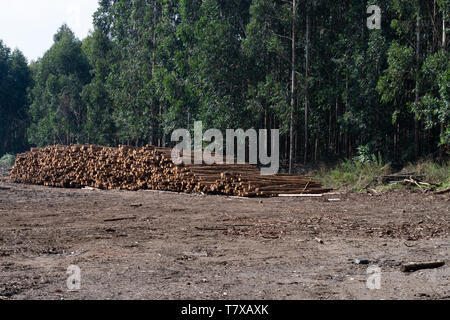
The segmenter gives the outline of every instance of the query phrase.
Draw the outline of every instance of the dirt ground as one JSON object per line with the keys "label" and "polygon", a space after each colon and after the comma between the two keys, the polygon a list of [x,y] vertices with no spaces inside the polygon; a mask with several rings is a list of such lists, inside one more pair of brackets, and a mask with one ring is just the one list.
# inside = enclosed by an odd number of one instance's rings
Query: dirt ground
{"label": "dirt ground", "polygon": [[[374,196],[355,194],[331,194],[321,198],[289,198],[249,199],[143,191],[135,192],[57,189],[0,182],[0,299],[330,299],[450,299],[450,195],[394,192]],[[402,263],[444,259],[446,266],[407,274],[399,271]],[[66,282],[69,276],[67,269],[72,264],[81,269],[81,290],[69,292]],[[380,288],[372,290],[367,288],[368,266],[378,266],[381,271]],[[368,259],[370,265],[356,264],[354,259]]]}

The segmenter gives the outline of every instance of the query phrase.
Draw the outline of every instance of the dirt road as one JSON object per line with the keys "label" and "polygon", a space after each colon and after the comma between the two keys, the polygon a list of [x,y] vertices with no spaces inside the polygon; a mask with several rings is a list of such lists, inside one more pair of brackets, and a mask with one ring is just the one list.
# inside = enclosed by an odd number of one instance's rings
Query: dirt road
{"label": "dirt road", "polygon": [[[450,299],[450,196],[415,193],[390,193],[377,196],[349,194],[330,195],[315,199],[293,198],[247,199],[145,191],[135,192],[57,189],[0,182],[0,299]],[[445,267],[406,274],[399,270],[403,262],[436,260],[446,260]],[[66,272],[69,265],[77,265],[81,271],[81,290],[68,292],[66,281],[69,276]],[[367,269],[372,264],[381,269],[380,289],[367,289]],[[355,264],[354,259],[368,259],[369,265]],[[337,198],[341,201],[328,201]]]}

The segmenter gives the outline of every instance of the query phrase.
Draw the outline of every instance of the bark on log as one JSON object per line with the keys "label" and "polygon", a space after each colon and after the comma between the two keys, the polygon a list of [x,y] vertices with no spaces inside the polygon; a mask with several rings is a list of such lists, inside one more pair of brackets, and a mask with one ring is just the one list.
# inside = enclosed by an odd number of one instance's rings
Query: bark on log
{"label": "bark on log", "polygon": [[[66,188],[81,188],[88,187],[108,190],[119,189],[135,191],[140,189],[180,192],[188,193],[193,192],[247,197],[266,196],[270,197],[288,193],[295,194],[302,194],[323,193],[330,190],[323,189],[318,181],[294,175],[282,174],[270,176],[262,176],[259,169],[255,166],[248,164],[227,164],[213,165],[199,164],[177,165],[172,162],[171,155],[171,149],[148,146],[141,148],[122,146],[111,148],[92,145],[73,145],[71,146],[53,146],[41,149],[34,148],[29,152],[17,156],[15,164],[11,172],[11,180],[14,182]],[[189,157],[194,158],[192,153]]]}
{"label": "bark on log", "polygon": [[410,262],[412,263],[403,264],[401,267],[401,271],[404,272],[412,272],[423,269],[428,269],[437,268],[445,265],[445,261],[435,261],[433,262],[426,262],[418,263]]}

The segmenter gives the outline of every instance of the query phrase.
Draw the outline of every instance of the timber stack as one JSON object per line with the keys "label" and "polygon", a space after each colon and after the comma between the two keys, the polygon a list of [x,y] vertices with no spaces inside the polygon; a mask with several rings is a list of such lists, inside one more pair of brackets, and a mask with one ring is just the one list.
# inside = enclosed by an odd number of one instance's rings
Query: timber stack
{"label": "timber stack", "polygon": [[266,196],[271,197],[281,194],[310,194],[323,193],[330,190],[323,189],[319,181],[288,174],[262,175],[257,167],[249,164],[220,164],[215,165],[199,164],[183,164],[177,165],[172,162],[171,155],[172,149],[149,146],[138,148],[123,146],[116,148],[104,147],[93,145],[74,145],[70,146],[53,146],[40,149],[34,148],[29,152],[18,155],[11,173],[12,182],[67,188],[78,188],[89,187],[110,190],[114,189],[135,191],[143,189],[191,193],[195,192],[207,194],[215,194],[246,197]]}

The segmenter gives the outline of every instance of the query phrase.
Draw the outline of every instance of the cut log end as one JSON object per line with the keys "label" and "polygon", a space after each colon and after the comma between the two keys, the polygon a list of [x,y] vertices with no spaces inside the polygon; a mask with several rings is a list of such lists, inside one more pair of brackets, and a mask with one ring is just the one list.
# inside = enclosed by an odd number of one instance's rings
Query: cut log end
{"label": "cut log end", "polygon": [[294,175],[282,174],[267,176],[261,175],[258,167],[248,164],[226,164],[226,157],[223,164],[217,165],[198,164],[194,165],[175,165],[171,159],[171,149],[148,146],[140,148],[121,146],[117,148],[111,148],[92,145],[73,145],[71,146],[53,146],[41,149],[33,148],[30,152],[19,155],[11,172],[11,178],[13,182],[65,188],[91,188],[105,190],[152,190],[169,191],[181,193],[192,193],[213,194],[243,197],[273,197],[286,194],[294,196],[300,194],[310,195],[320,194],[331,190],[323,189],[319,181]]}

